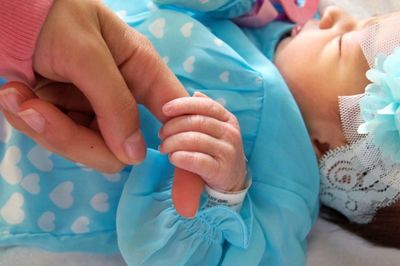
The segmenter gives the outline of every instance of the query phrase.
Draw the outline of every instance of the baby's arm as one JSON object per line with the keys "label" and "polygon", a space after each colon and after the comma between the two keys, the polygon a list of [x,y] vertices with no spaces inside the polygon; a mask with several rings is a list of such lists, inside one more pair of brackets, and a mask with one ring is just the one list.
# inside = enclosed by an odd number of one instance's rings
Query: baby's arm
{"label": "baby's arm", "polygon": [[201,176],[207,185],[213,189],[219,191],[235,192],[243,190],[245,186],[246,166],[246,160],[244,155],[239,125],[235,116],[228,111],[220,104],[200,93],[195,93],[194,97],[187,97],[174,100],[165,105],[163,109],[164,113],[173,118],[166,123],[160,131],[160,137],[162,141],[160,148],[160,152],[169,154],[170,162],[175,166]]}

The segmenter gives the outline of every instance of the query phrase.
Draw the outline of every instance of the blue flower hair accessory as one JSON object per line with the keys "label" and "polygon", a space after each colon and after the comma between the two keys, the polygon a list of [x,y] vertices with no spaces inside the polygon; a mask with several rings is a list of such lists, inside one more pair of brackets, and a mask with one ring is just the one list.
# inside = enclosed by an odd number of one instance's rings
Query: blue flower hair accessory
{"label": "blue flower hair accessory", "polygon": [[358,134],[369,134],[372,138],[373,142],[381,151],[384,155],[389,157],[395,162],[400,162],[400,48],[396,48],[393,53],[388,56],[378,55],[375,61],[375,67],[367,71],[367,77],[372,83],[367,86],[365,91],[365,95],[360,101],[360,105],[361,115],[365,122],[358,127]]}

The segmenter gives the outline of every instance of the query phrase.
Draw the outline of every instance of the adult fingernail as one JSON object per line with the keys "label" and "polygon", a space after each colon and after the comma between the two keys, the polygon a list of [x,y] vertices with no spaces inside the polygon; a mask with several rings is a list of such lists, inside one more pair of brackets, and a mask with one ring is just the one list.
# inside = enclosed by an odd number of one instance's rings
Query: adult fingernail
{"label": "adult fingernail", "polygon": [[8,88],[0,90],[0,105],[3,110],[16,114],[19,112],[21,103],[23,102],[23,96],[14,88]]}
{"label": "adult fingernail", "polygon": [[24,111],[18,113],[18,116],[36,132],[40,134],[44,132],[46,122],[43,116],[39,113],[33,109],[28,109]]}
{"label": "adult fingernail", "polygon": [[138,163],[142,161],[144,159],[146,150],[144,137],[143,136],[141,132],[141,130],[137,130],[137,131],[127,138],[124,143],[124,148],[125,152],[129,159],[132,163]]}

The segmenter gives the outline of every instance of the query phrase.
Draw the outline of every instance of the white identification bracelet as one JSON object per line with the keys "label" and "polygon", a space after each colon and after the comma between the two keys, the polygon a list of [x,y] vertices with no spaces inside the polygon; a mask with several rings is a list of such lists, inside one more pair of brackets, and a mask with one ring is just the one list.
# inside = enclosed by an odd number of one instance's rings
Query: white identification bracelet
{"label": "white identification bracelet", "polygon": [[223,205],[228,207],[235,211],[239,212],[248,190],[251,185],[251,180],[247,180],[246,184],[246,188],[240,191],[232,192],[223,192],[215,190],[206,185],[205,188],[208,198],[206,208],[212,207],[218,205]]}

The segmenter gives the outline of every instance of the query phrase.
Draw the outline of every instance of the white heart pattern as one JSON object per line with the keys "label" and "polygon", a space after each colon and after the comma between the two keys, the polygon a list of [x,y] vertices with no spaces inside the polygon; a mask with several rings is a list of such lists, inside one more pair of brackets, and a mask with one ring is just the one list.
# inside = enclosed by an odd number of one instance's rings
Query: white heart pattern
{"label": "white heart pattern", "polygon": [[167,56],[163,57],[162,59],[166,65],[167,64],[168,64],[170,60],[171,59]]}
{"label": "white heart pattern", "polygon": [[110,207],[108,201],[109,197],[107,193],[96,193],[92,198],[90,202],[92,207],[97,211],[100,212],[106,212],[108,211]]}
{"label": "white heart pattern", "polygon": [[158,39],[162,39],[164,36],[165,32],[166,20],[163,18],[159,18],[149,25],[149,31]]}
{"label": "white heart pattern", "polygon": [[49,195],[50,198],[54,204],[60,208],[66,209],[72,206],[74,199],[71,194],[73,190],[74,186],[72,182],[68,181],[67,181],[60,184],[55,188],[53,190]]}
{"label": "white heart pattern", "polygon": [[191,22],[184,24],[181,28],[180,30],[183,36],[187,38],[191,37],[192,35],[192,31],[194,24]]}
{"label": "white heart pattern", "polygon": [[119,173],[115,173],[117,174],[103,174],[104,177],[110,182],[116,182],[120,181],[121,177]]}
{"label": "white heart pattern", "polygon": [[195,57],[193,56],[189,56],[191,57],[187,58],[183,64],[183,66],[184,70],[188,73],[192,73],[194,70]]}
{"label": "white heart pattern", "polygon": [[49,211],[48,211],[44,213],[38,218],[38,219],[37,223],[40,229],[45,232],[49,232],[54,231],[55,227],[55,219],[56,217],[54,213]]}
{"label": "white heart pattern", "polygon": [[219,77],[222,82],[227,83],[228,83],[230,78],[230,73],[228,71],[224,71],[226,72],[221,73]]}
{"label": "white heart pattern", "polygon": [[22,177],[22,172],[20,168],[16,165],[20,162],[21,156],[21,152],[19,148],[15,146],[12,146],[7,149],[3,161],[1,162],[0,169],[0,173],[4,180],[8,183],[13,185],[17,184],[21,181]]}
{"label": "white heart pattern", "polygon": [[9,141],[11,137],[12,133],[12,128],[8,122],[6,120],[3,114],[0,114],[0,141],[5,142],[5,143]]}
{"label": "white heart pattern", "polygon": [[86,233],[90,231],[89,228],[90,221],[88,217],[84,216],[81,216],[75,220],[71,226],[71,231],[77,234],[84,233]]}
{"label": "white heart pattern", "polygon": [[1,217],[9,224],[19,224],[23,222],[25,217],[25,214],[22,208],[22,207],[24,203],[24,198],[22,194],[17,192],[16,192],[12,194],[8,200],[3,206],[0,211]]}
{"label": "white heart pattern", "polygon": [[27,156],[29,160],[38,170],[46,172],[50,172],[53,168],[53,162],[48,158],[53,154],[49,151],[44,149],[41,146],[37,145],[31,149],[28,153]]}
{"label": "white heart pattern", "polygon": [[219,38],[215,38],[214,41],[215,44],[219,47],[223,46],[224,42],[220,39]]}
{"label": "white heart pattern", "polygon": [[88,172],[92,172],[93,170],[93,169],[88,167],[85,165],[80,163],[76,163],[77,166],[81,168],[81,170]]}
{"label": "white heart pattern", "polygon": [[126,17],[127,13],[127,11],[125,10],[120,10],[116,12],[116,14],[119,18],[124,19]]}
{"label": "white heart pattern", "polygon": [[158,8],[153,2],[149,2],[147,5],[147,7],[150,11],[154,11],[158,10]]}
{"label": "white heart pattern", "polygon": [[32,194],[38,194],[40,191],[40,185],[39,187],[40,177],[36,174],[29,174],[21,181],[20,185],[27,191]]}

